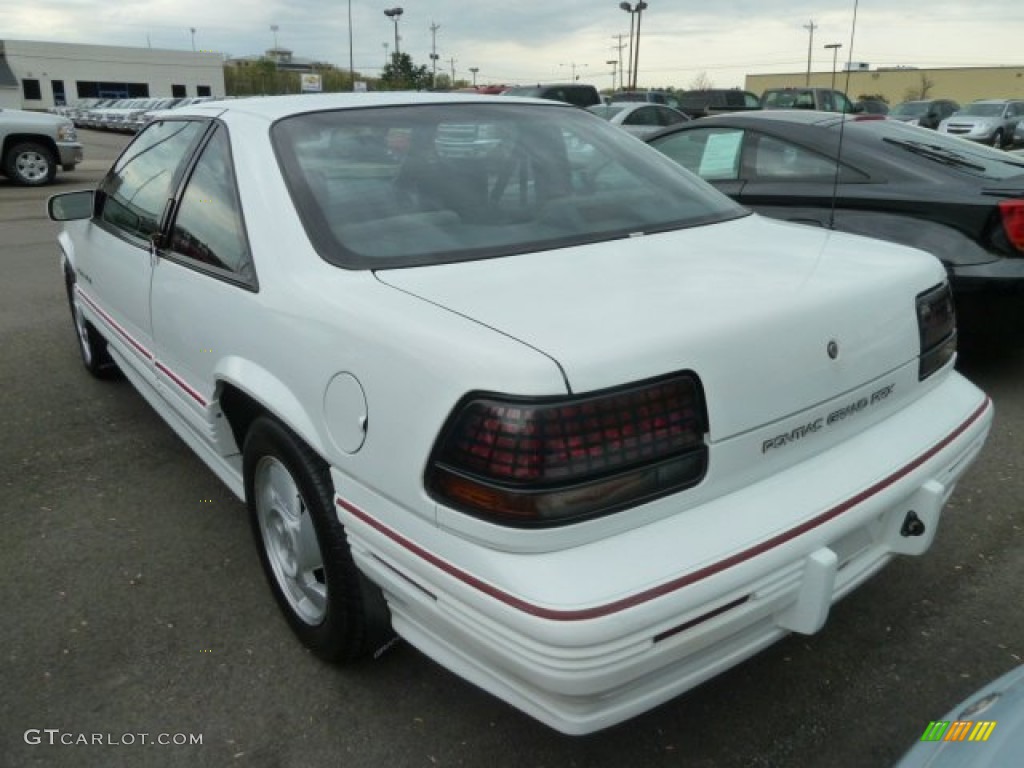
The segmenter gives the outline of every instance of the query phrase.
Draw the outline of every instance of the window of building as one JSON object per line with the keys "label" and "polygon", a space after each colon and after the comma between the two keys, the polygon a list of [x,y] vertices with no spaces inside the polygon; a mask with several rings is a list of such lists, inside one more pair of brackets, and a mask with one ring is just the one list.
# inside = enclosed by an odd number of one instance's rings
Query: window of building
{"label": "window of building", "polygon": [[212,96],[211,87],[206,85],[197,85],[197,96],[203,97],[207,97]]}
{"label": "window of building", "polygon": [[64,83],[62,80],[53,80],[51,84],[52,88],[54,103],[55,106],[62,106],[66,105],[66,97]]}
{"label": "window of building", "polygon": [[23,89],[23,96],[25,100],[42,100],[40,82],[38,79],[25,79],[22,81]]}
{"label": "window of building", "polygon": [[181,84],[172,84],[172,97],[179,98],[183,98],[187,96],[187,90],[185,85]]}

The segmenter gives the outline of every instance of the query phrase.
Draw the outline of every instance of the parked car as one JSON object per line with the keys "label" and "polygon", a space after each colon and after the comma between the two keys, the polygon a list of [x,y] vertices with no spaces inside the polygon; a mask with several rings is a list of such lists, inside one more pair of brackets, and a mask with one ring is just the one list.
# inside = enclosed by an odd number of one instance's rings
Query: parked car
{"label": "parked car", "polygon": [[940,123],[938,131],[990,145],[998,149],[1010,145],[1017,125],[1024,116],[1024,100],[981,100],[973,102]]}
{"label": "parked car", "polygon": [[766,89],[761,96],[761,106],[767,110],[790,109],[800,109],[832,112],[853,113],[857,110],[844,93],[833,89],[812,87],[787,87]]}
{"label": "parked car", "polygon": [[889,118],[931,129],[937,129],[940,122],[947,118],[960,109],[960,105],[954,101],[946,99],[937,99],[933,100],[916,100],[902,102],[894,107],[889,113]]}
{"label": "parked car", "polygon": [[[1024,287],[1024,163],[1013,156],[889,119],[789,111],[765,111],[714,117],[670,129],[647,139],[653,146],[749,208],[772,217],[872,236],[925,249],[943,260],[956,291],[1005,291]],[[845,118],[841,162],[837,171],[840,128]]]}
{"label": "parked car", "polygon": [[760,99],[754,94],[748,91],[737,89],[704,89],[685,91],[679,94],[679,109],[694,119],[710,115],[736,111],[745,111],[761,109]]}
{"label": "parked car", "polygon": [[1024,666],[1018,666],[974,693],[939,719],[925,723],[922,735],[917,742],[893,768],[995,768],[1018,765],[1024,751]]}
{"label": "parked car", "polygon": [[502,91],[499,95],[505,96],[539,98],[564,102],[583,108],[602,103],[600,94],[595,86],[576,83],[568,84],[553,84],[530,86],[515,86]]}
{"label": "parked car", "polygon": [[679,109],[679,101],[673,93],[667,91],[655,90],[622,90],[611,94],[611,102],[639,102],[657,104],[668,106],[675,109]]}
{"label": "parked car", "polygon": [[1018,122],[1014,132],[1014,144],[1024,146],[1024,119]]}
{"label": "parked car", "polygon": [[[616,127],[563,103],[451,94],[381,93],[268,97],[186,107],[156,117],[130,143],[97,188],[51,197],[49,215],[66,224],[58,240],[76,337],[86,369],[100,376],[116,366],[237,496],[246,502],[266,578],[295,635],[325,660],[349,660],[384,648],[394,632],[463,677],[565,733],[589,733],[645,711],[748,657],[788,632],[817,632],[833,603],[898,555],[927,551],[955,482],[981,449],[993,415],[988,398],[954,370],[956,330],[949,285],[937,259],[893,244],[777,222],[752,214]],[[440,137],[476,147],[473,153],[437,151]]]}
{"label": "parked car", "polygon": [[689,117],[681,112],[663,105],[640,102],[613,102],[606,105],[595,105],[588,108],[589,111],[607,120],[613,125],[617,125],[633,135],[640,137],[646,136],[661,130],[668,126],[688,121]]}
{"label": "parked car", "polygon": [[854,102],[854,113],[860,113],[880,115],[888,115],[890,111],[888,103],[880,99],[874,99],[869,98],[865,99],[860,99]]}
{"label": "parked car", "polygon": [[36,186],[50,183],[55,179],[58,166],[65,172],[73,171],[83,158],[83,146],[79,142],[73,122],[68,118],[46,113],[7,109],[0,109],[0,173],[17,185]]}

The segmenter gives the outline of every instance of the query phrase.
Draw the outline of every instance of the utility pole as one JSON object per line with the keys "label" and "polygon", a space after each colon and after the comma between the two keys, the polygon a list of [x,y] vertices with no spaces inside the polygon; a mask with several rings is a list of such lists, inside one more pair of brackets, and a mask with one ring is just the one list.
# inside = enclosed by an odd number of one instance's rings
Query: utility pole
{"label": "utility pole", "polygon": [[[613,36],[613,39],[617,39],[617,45],[611,47],[612,49],[617,51],[617,67],[619,74],[619,89],[623,89],[622,80],[623,67],[622,64],[622,52],[627,46],[623,43],[621,39],[623,35],[621,33]],[[613,75],[613,90],[615,89],[614,74]]]}
{"label": "utility pole", "polygon": [[809,31],[809,37],[808,56],[806,78],[806,86],[810,86],[810,79],[812,63],[812,55],[814,31],[818,26],[811,19],[808,24],[803,27]]}
{"label": "utility pole", "polygon": [[432,20],[431,26],[429,28],[432,34],[432,50],[430,56],[432,63],[432,79],[431,84],[432,88],[436,87],[436,80],[437,62],[439,57],[436,51],[436,34],[440,27]]}
{"label": "utility pole", "polygon": [[456,73],[455,66],[456,60],[455,56],[450,58],[451,73],[451,77],[452,87],[454,87],[456,77]]}

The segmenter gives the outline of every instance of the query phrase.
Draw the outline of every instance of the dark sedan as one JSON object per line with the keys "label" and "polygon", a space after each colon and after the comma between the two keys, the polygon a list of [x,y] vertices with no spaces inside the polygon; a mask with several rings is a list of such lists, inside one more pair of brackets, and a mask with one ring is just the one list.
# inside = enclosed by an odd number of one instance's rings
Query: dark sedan
{"label": "dark sedan", "polygon": [[[766,216],[871,236],[922,248],[942,259],[957,292],[1024,290],[1024,158],[960,139],[880,117],[793,111],[766,111],[715,116],[669,128],[647,139],[655,148],[749,208]],[[842,136],[842,158],[836,165]]]}

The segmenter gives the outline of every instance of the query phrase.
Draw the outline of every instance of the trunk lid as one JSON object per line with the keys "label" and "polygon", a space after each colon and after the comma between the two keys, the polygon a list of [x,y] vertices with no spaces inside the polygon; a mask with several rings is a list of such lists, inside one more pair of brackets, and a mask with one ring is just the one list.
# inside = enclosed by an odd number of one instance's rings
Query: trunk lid
{"label": "trunk lid", "polygon": [[[946,279],[939,261],[921,252],[884,242],[751,216],[723,224],[498,259],[378,272],[380,281],[497,330],[547,354],[560,365],[572,392],[594,391],[681,370],[694,370],[704,385],[712,441],[723,440],[801,412],[855,390],[914,360],[921,351],[914,297]],[[904,386],[888,402],[912,395]]]}

